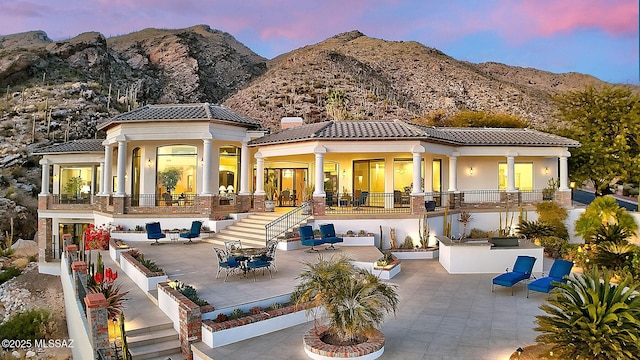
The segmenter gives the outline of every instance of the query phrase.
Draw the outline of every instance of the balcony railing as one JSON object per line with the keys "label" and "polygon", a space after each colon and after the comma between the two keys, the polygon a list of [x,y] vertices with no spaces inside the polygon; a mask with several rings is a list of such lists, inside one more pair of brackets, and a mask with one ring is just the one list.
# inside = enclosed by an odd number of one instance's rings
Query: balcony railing
{"label": "balcony railing", "polygon": [[336,196],[328,193],[325,202],[325,212],[328,214],[342,214],[353,213],[364,214],[387,213],[411,213],[411,197],[402,193],[381,193],[357,192],[355,193],[337,193]]}

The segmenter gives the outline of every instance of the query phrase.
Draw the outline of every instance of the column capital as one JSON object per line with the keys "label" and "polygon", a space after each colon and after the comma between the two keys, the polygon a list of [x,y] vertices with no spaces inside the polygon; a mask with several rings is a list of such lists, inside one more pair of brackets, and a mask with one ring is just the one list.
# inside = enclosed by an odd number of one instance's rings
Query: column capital
{"label": "column capital", "polygon": [[314,154],[318,155],[319,154],[323,154],[327,152],[327,151],[326,147],[322,145],[319,145],[314,148]]}

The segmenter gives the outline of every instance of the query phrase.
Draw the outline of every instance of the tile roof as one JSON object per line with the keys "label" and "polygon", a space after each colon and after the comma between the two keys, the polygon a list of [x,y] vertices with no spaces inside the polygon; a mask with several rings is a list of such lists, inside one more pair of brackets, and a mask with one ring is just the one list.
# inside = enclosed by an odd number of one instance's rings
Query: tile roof
{"label": "tile roof", "polygon": [[116,116],[105,123],[98,126],[98,130],[104,129],[116,124],[134,122],[163,121],[177,121],[210,120],[223,122],[257,129],[261,128],[261,124],[257,121],[241,115],[221,105],[214,105],[207,103],[199,104],[170,104],[148,105]]}
{"label": "tile roof", "polygon": [[416,139],[449,144],[459,146],[488,145],[558,146],[575,147],[580,146],[579,142],[559,136],[529,129],[503,128],[456,128],[430,127],[411,124],[398,120],[392,121],[328,121],[320,123],[308,124],[279,131],[251,141],[251,146],[305,141],[312,140],[366,140],[387,139],[391,140],[410,139]]}
{"label": "tile roof", "polygon": [[104,153],[105,149],[103,145],[104,139],[86,139],[82,140],[75,140],[63,143],[60,143],[51,145],[37,149],[32,153],[35,155],[41,155],[57,153]]}

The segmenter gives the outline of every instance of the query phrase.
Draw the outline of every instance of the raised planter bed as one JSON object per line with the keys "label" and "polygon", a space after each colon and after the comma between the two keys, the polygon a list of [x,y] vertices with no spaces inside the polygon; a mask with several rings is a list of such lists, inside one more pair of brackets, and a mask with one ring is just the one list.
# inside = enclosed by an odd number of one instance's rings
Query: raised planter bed
{"label": "raised planter bed", "polygon": [[389,250],[396,258],[406,260],[429,259],[435,259],[439,257],[439,248],[428,248],[426,249],[391,249]]}
{"label": "raised planter bed", "polygon": [[130,250],[131,250],[130,246],[121,242],[121,241],[117,239],[111,238],[109,242],[109,250],[110,258],[115,262],[119,264],[120,262],[120,255],[122,252],[126,252]]}
{"label": "raised planter bed", "polygon": [[381,279],[387,280],[392,278],[396,275],[401,272],[401,263],[400,259],[394,259],[393,261],[388,263],[384,266],[375,264],[372,269],[372,273],[377,276]]}
{"label": "raised planter bed", "polygon": [[348,246],[376,246],[375,240],[375,236],[344,236],[338,235],[343,238],[343,242],[338,244]]}
{"label": "raised planter bed", "polygon": [[303,339],[304,351],[309,358],[316,360],[338,359],[361,360],[373,360],[379,358],[384,352],[385,339],[384,334],[377,329],[374,334],[370,336],[366,342],[356,345],[342,346],[332,345],[325,343],[321,340],[321,336],[326,330],[326,326],[320,326],[309,330],[305,333]]}
{"label": "raised planter bed", "polygon": [[123,272],[141,289],[146,292],[157,289],[157,283],[166,282],[168,278],[164,272],[152,272],[144,266],[127,252],[122,252],[120,255],[120,266]]}

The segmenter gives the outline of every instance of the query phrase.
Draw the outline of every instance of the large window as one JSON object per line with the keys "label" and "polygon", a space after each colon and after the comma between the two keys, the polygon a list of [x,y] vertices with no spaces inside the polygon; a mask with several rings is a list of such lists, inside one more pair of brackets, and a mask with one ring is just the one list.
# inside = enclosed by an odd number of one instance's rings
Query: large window
{"label": "large window", "polygon": [[[375,205],[367,199],[370,199],[372,193],[384,193],[385,189],[385,165],[384,160],[361,160],[353,162],[353,190],[354,200],[362,204]],[[385,200],[381,197],[377,197],[378,200]]]}
{"label": "large window", "polygon": [[224,146],[220,148],[219,159],[219,176],[220,194],[225,193],[229,194],[234,193],[238,190],[239,180],[238,176],[240,165],[240,149],[234,146]]}
{"label": "large window", "polygon": [[88,201],[90,199],[90,195],[96,191],[95,170],[93,166],[60,166],[60,187],[59,192],[61,196],[61,201],[80,201],[84,200]]}
{"label": "large window", "polygon": [[[514,163],[514,173],[515,188],[522,191],[529,191],[533,190],[533,163]],[[507,174],[508,170],[507,163],[499,163],[499,190],[507,190]]]}
{"label": "large window", "polygon": [[181,194],[195,193],[195,183],[197,163],[197,150],[195,146],[179,145],[159,147],[157,150],[157,185],[158,193]]}

